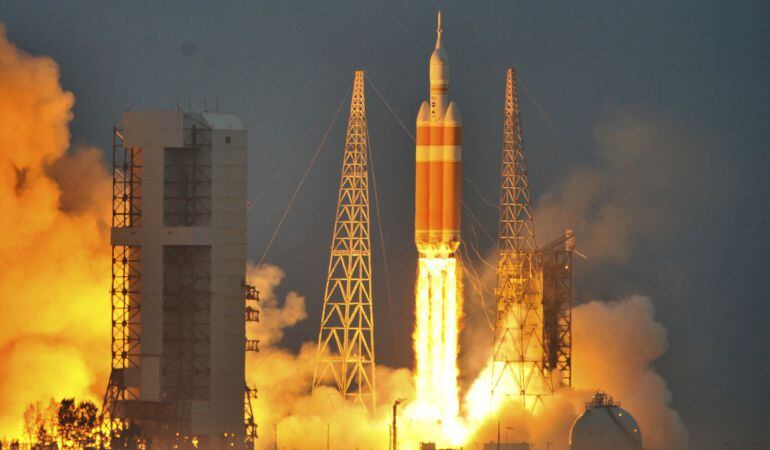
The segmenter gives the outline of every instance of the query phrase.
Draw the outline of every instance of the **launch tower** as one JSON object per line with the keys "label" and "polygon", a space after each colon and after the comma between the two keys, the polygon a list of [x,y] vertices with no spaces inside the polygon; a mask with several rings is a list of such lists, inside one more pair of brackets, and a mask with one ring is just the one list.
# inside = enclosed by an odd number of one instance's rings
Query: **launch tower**
{"label": "launch tower", "polygon": [[319,336],[313,388],[323,384],[335,385],[343,396],[372,409],[375,404],[375,367],[374,322],[372,306],[372,286],[367,152],[369,139],[366,116],[364,84],[364,71],[355,71],[338,197],[336,217],[332,239]]}
{"label": "launch tower", "polygon": [[504,139],[502,165],[502,182],[500,192],[498,240],[498,263],[496,297],[497,301],[492,390],[494,396],[501,387],[504,394],[522,395],[526,403],[527,397],[548,394],[553,390],[549,372],[543,363],[543,343],[542,339],[543,319],[542,294],[543,284],[542,273],[536,265],[536,247],[534,223],[531,212],[531,199],[528,181],[516,85],[516,72],[508,68],[506,75],[504,114]]}
{"label": "launch tower", "polygon": [[558,387],[571,386],[571,340],[572,262],[575,240],[572,230],[566,230],[565,235],[541,248],[536,247],[534,222],[531,211],[531,196],[529,188],[517,91],[516,71],[509,68],[506,74],[504,113],[504,139],[499,214],[498,264],[496,297],[497,308],[493,364],[492,395],[521,396],[525,406],[534,406],[534,400],[551,393]]}

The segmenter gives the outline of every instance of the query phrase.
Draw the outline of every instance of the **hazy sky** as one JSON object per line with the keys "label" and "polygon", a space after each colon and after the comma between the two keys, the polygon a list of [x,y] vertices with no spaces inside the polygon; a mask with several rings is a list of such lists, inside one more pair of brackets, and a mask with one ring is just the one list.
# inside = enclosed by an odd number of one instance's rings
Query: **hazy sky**
{"label": "hazy sky", "polygon": [[[659,149],[669,153],[640,168],[636,188],[620,197],[623,204],[634,205],[627,257],[577,262],[575,301],[579,303],[595,298],[607,300],[637,293],[652,297],[658,319],[667,327],[670,350],[657,364],[673,392],[673,403],[691,432],[693,449],[715,448],[724,441],[743,449],[758,441],[767,446],[770,426],[770,298],[767,287],[769,201],[770,35],[770,7],[766,1],[524,2],[271,2],[149,2],[47,2],[6,0],[0,3],[0,18],[11,41],[32,54],[50,55],[60,64],[63,86],[77,96],[72,132],[75,142],[109,148],[112,128],[128,105],[135,109],[185,108],[234,111],[249,129],[249,197],[253,200],[292,153],[283,173],[249,215],[249,256],[258,259],[355,69],[364,68],[410,129],[427,90],[428,58],[434,41],[435,10],[445,10],[445,42],[451,64],[450,96],[458,102],[464,122],[464,170],[487,199],[497,199],[504,67],[517,66],[524,85],[553,123],[522,93],[521,106],[534,202],[553,191],[579,167],[607,170],[601,144],[602,130],[625,114],[649,119],[663,128]],[[372,89],[368,90],[369,121],[392,281],[394,321],[388,313],[380,251],[374,256],[378,362],[407,366],[413,356],[393,343],[410,340],[416,253],[412,243],[413,145]],[[292,345],[315,338],[333,218],[346,116],[342,113],[267,259],[288,272],[283,286],[307,296],[310,319],[287,335]],[[463,197],[488,230],[495,231],[496,214],[466,182]],[[647,199],[643,188],[648,179],[655,194]],[[652,213],[660,228],[642,224]],[[482,252],[494,249],[482,239]]]}

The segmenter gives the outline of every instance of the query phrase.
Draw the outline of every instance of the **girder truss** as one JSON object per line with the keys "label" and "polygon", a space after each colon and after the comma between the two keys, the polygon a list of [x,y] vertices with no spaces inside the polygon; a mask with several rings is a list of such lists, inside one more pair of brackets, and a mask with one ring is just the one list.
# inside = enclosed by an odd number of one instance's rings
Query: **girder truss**
{"label": "girder truss", "polygon": [[[127,427],[125,406],[127,400],[138,400],[138,392],[127,388],[125,381],[125,370],[139,367],[141,320],[141,247],[137,246],[113,245],[111,259],[112,275],[110,292],[111,300],[111,372],[103,402],[101,414],[102,427],[107,434],[114,435]],[[112,223],[113,228],[127,228],[141,226],[141,177],[142,171],[141,148],[124,147],[122,131],[113,127],[113,178]]]}
{"label": "girder truss", "polygon": [[314,388],[324,384],[334,385],[345,398],[370,408],[375,405],[375,359],[371,269],[367,148],[368,136],[365,106],[364,71],[355,71],[349,119],[338,196],[336,215],[328,268],[313,384]]}
{"label": "girder truss", "polygon": [[142,166],[141,161],[141,148],[129,147],[124,147],[122,142],[123,138],[121,130],[113,126],[113,191],[112,214],[112,224],[113,228],[137,227],[141,225],[141,200],[142,196],[141,187]]}
{"label": "girder truss", "polygon": [[544,364],[552,373],[559,387],[568,387],[572,385],[572,361],[571,357],[572,343],[572,263],[575,239],[573,231],[568,229],[563,237],[558,239],[538,250],[538,266],[542,268],[543,278],[543,340],[545,349],[544,358]]}
{"label": "girder truss", "polygon": [[512,69],[507,69],[504,114],[504,137],[499,212],[498,243],[498,269],[497,273],[495,342],[493,354],[492,394],[521,395],[526,405],[529,397],[536,399],[542,395],[551,393],[553,389],[548,368],[544,364],[543,340],[542,273],[537,266],[535,232],[531,209],[531,198],[528,182],[522,130],[516,86],[516,72]]}

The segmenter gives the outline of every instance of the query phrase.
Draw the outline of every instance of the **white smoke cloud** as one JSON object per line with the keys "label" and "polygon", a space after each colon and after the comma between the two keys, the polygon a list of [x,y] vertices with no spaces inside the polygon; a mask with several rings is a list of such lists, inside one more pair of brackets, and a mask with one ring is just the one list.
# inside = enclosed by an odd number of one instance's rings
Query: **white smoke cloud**
{"label": "white smoke cloud", "polygon": [[[569,431],[574,420],[583,413],[585,404],[597,390],[604,390],[621,402],[623,407],[637,419],[645,442],[645,449],[687,449],[688,434],[678,414],[672,407],[672,398],[665,381],[655,370],[654,363],[667,349],[665,328],[654,318],[654,308],[650,299],[640,294],[608,302],[594,301],[575,307],[573,311],[573,386],[569,389],[561,389],[551,396],[545,397],[533,414],[531,409],[524,409],[518,400],[510,402],[489,416],[472,439],[470,444],[493,441],[497,438],[497,422],[499,418],[504,435],[512,441],[528,441],[540,447],[550,442],[554,450],[567,450],[569,446]],[[488,372],[484,372],[477,380],[473,388],[482,391],[488,391]]]}
{"label": "white smoke cloud", "polygon": [[[251,332],[260,339],[260,352],[247,357],[247,383],[258,388],[259,399],[254,405],[255,418],[261,427],[257,448],[266,450],[274,448],[276,430],[280,448],[321,448],[325,440],[328,426],[334,448],[381,448],[388,438],[388,419],[389,407],[397,397],[413,397],[413,384],[410,371],[406,369],[392,369],[382,366],[377,366],[377,409],[371,416],[358,406],[342,401],[334,388],[322,387],[311,391],[316,353],[316,342],[305,342],[297,353],[279,347],[285,329],[295,325],[307,317],[304,297],[291,290],[282,300],[275,292],[285,274],[280,268],[270,265],[255,266],[250,264],[247,270],[247,282],[260,290],[261,321]],[[318,323],[306,325],[318,327]]]}
{"label": "white smoke cloud", "polygon": [[[593,301],[576,307],[573,312],[573,389],[562,391],[547,399],[534,417],[515,405],[510,405],[485,420],[468,442],[468,446],[496,439],[498,416],[510,440],[527,440],[541,446],[550,441],[554,450],[567,450],[570,424],[583,412],[584,405],[597,389],[607,390],[638,420],[647,446],[656,449],[674,449],[687,448],[687,432],[678,415],[671,405],[672,399],[664,379],[655,371],[654,363],[667,349],[665,328],[655,319],[653,303],[647,297],[635,295],[609,302]],[[290,448],[315,448],[324,445],[327,423],[334,448],[382,448],[387,443],[390,407],[397,398],[414,399],[414,386],[411,370],[377,366],[378,407],[371,416],[356,406],[342,402],[333,388],[319,388],[311,393],[316,347],[314,342],[305,343],[297,353],[279,347],[284,328],[296,325],[306,318],[304,298],[293,291],[281,300],[274,293],[284,275],[278,267],[266,265],[259,268],[249,267],[247,280],[261,290],[263,317],[274,317],[280,325],[261,323],[265,328],[260,335],[266,344],[258,354],[248,356],[247,380],[259,389],[259,399],[255,405],[255,413],[262,428],[258,446],[263,449],[273,449],[276,429],[280,446]],[[477,348],[480,353],[488,356],[491,343],[490,334],[482,332],[462,336],[462,346]],[[477,379],[478,371],[463,372],[464,385],[471,385]],[[412,430],[404,422],[405,436]]]}
{"label": "white smoke cloud", "polygon": [[593,261],[625,262],[639,243],[649,238],[664,239],[683,219],[705,203],[705,180],[704,165],[700,163],[699,146],[697,140],[682,129],[676,120],[661,114],[646,112],[636,107],[613,110],[594,133],[597,149],[598,165],[575,168],[556,186],[538,199],[534,213],[538,240],[542,243],[561,236],[565,227],[573,228],[578,238],[578,248]]}
{"label": "white smoke cloud", "polygon": [[257,267],[250,261],[247,265],[247,273],[246,277],[249,283],[259,291],[260,303],[260,324],[250,324],[250,336],[260,340],[260,345],[267,347],[279,342],[283,337],[284,329],[290,327],[307,318],[307,313],[305,307],[305,298],[293,291],[289,292],[281,305],[275,290],[284,278],[285,274],[279,267],[267,264]]}
{"label": "white smoke cloud", "polygon": [[609,302],[594,301],[576,307],[573,311],[573,377],[575,390],[584,402],[597,389],[605,390],[616,398],[638,420],[647,449],[687,449],[687,432],[679,414],[672,408],[672,397],[666,382],[654,368],[654,361],[664,354],[668,346],[665,328],[655,320],[653,303],[647,296],[636,295]]}

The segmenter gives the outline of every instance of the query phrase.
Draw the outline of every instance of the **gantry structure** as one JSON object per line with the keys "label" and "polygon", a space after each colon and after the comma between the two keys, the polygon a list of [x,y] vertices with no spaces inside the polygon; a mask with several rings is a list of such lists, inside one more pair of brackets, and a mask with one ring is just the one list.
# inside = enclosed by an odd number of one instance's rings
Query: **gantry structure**
{"label": "gantry structure", "polygon": [[111,448],[136,448],[141,444],[156,447],[184,447],[195,442],[211,450],[236,446],[252,448],[258,432],[252,411],[257,389],[247,386],[244,379],[245,352],[258,351],[258,341],[246,337],[246,324],[259,321],[258,292],[243,282],[245,258],[246,131],[237,116],[230,114],[173,111],[128,111],[123,116],[121,128],[113,129],[112,279],[111,288],[111,372],[100,418]]}
{"label": "gantry structure", "polygon": [[537,254],[537,264],[543,273],[542,296],[544,367],[551,373],[554,389],[572,386],[572,280],[573,254],[575,250],[575,238],[573,230],[567,229],[563,236],[538,249]]}
{"label": "gantry structure", "polygon": [[[126,369],[140,367],[140,313],[141,247],[129,245],[112,245],[112,278],[110,291],[111,301],[111,371],[103,403],[102,422],[106,434],[113,436],[126,429],[128,425],[124,408],[128,401],[139,399],[138,391],[127,387],[124,376]],[[113,127],[113,165],[112,228],[129,228],[141,226],[142,212],[142,155],[141,148],[123,147],[123,135],[120,129]]]}
{"label": "gantry structure", "polygon": [[367,148],[368,142],[363,70],[355,71],[337,204],[337,208],[328,267],[313,383],[313,388],[328,384],[335,386],[345,399],[350,399],[372,410],[375,403],[375,367],[374,322],[372,304],[372,288]]}
{"label": "gantry structure", "polygon": [[[246,340],[245,350],[247,353],[252,352],[259,352],[259,340],[249,338],[249,323],[256,323],[260,322],[259,293],[255,286],[247,284],[244,280],[243,284],[245,304]],[[253,404],[257,401],[257,387],[249,386],[246,382],[244,394],[244,422],[245,430],[244,439],[245,449],[250,450],[254,450],[258,436],[258,426],[255,420]]]}
{"label": "gantry structure", "polygon": [[508,68],[506,75],[502,168],[499,210],[497,279],[495,340],[493,354],[492,395],[520,395],[525,405],[534,405],[530,400],[552,392],[553,388],[550,377],[550,372],[544,363],[542,290],[543,286],[542,272],[537,265],[537,252],[534,223],[531,211],[531,202],[518,101],[515,69]]}

